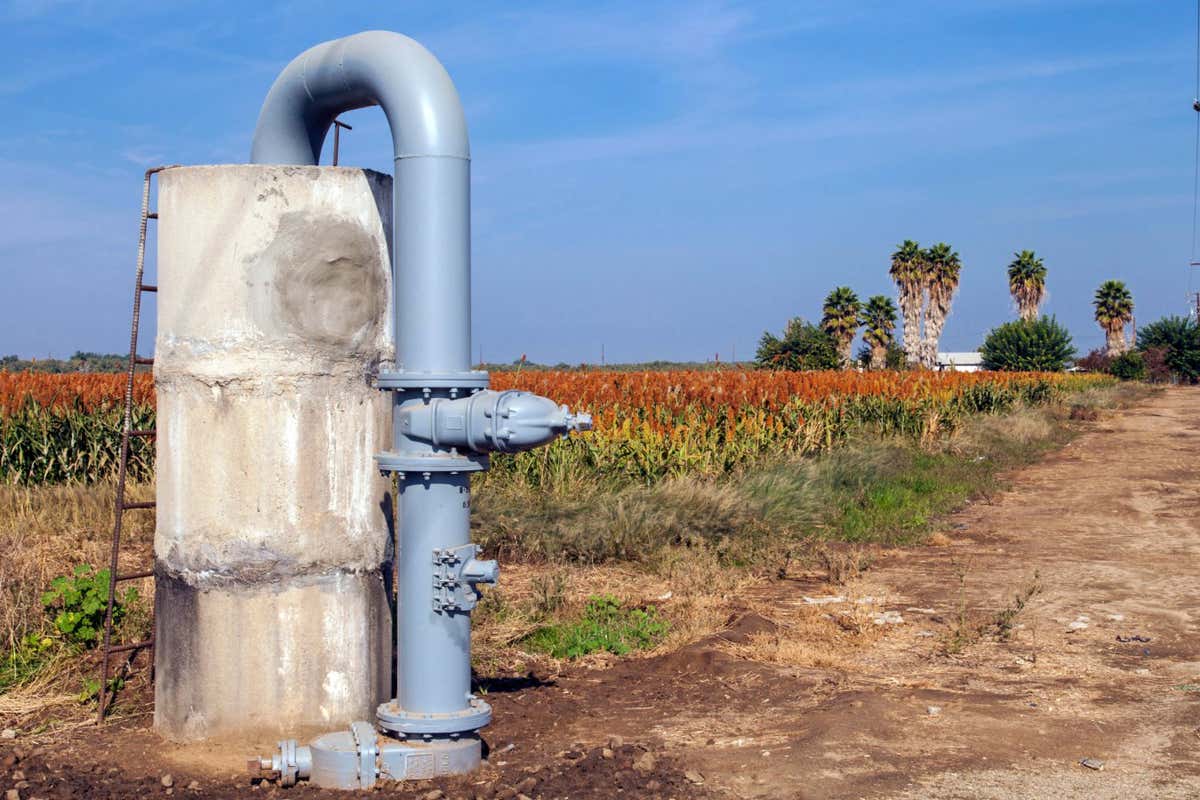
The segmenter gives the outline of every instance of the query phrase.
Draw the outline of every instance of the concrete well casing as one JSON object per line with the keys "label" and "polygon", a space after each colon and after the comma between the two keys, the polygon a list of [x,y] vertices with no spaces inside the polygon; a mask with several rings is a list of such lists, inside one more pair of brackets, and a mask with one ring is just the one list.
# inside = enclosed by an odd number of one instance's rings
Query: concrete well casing
{"label": "concrete well casing", "polygon": [[390,445],[390,397],[371,385],[379,364],[394,360],[390,277],[391,179],[383,174],[351,168],[233,165],[168,169],[159,175],[158,324],[154,371],[157,395],[156,666],[155,726],[166,736],[183,739],[323,729],[370,717],[391,691],[391,615],[384,580],[393,524],[392,483],[373,466],[372,457]]}

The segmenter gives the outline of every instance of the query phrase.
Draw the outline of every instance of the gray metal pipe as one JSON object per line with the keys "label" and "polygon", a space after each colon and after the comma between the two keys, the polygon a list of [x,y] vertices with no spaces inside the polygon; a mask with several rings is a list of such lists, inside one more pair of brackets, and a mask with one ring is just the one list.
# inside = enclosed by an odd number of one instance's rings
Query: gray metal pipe
{"label": "gray metal pipe", "polygon": [[477,585],[497,581],[496,562],[476,559],[476,546],[470,543],[470,472],[487,469],[489,452],[516,452],[545,444],[556,436],[591,428],[591,418],[525,392],[490,392],[487,373],[470,370],[470,182],[467,131],[457,92],[441,64],[419,44],[399,34],[374,31],[318,45],[293,60],[275,81],[262,108],[254,137],[252,160],[257,163],[316,164],[328,129],[342,111],[376,104],[382,106],[391,127],[395,150],[393,256],[396,369],[378,374],[378,388],[393,391],[393,450],[375,456],[379,469],[397,473],[400,532],[397,625],[398,697],[378,708],[377,725],[397,737],[379,744],[365,722],[320,738],[304,749],[285,741],[274,759],[252,761],[255,769],[275,773],[284,783],[306,777],[323,786],[369,788],[379,773],[399,779],[470,770],[479,765],[480,743],[474,732],[490,721],[490,707],[470,693],[470,614],[478,598]]}
{"label": "gray metal pipe", "polygon": [[470,155],[466,122],[457,90],[441,63],[425,47],[408,37],[388,31],[369,31],[316,45],[295,58],[277,77],[262,107],[253,138],[252,163],[318,165],[323,142],[336,116],[346,111],[378,104],[388,119],[394,146],[394,202],[393,287],[398,369],[409,372],[468,371],[470,363]]}

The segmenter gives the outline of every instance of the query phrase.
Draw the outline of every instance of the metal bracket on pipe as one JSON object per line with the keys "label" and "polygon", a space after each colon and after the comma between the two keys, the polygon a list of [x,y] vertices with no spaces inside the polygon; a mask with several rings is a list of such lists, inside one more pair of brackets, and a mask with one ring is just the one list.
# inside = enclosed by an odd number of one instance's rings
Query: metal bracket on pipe
{"label": "metal bracket on pipe", "polygon": [[433,609],[439,612],[469,612],[475,608],[481,595],[475,585],[484,583],[495,584],[499,573],[497,562],[493,560],[480,560],[475,558],[479,548],[474,544],[466,544],[457,547],[433,550],[434,579]]}

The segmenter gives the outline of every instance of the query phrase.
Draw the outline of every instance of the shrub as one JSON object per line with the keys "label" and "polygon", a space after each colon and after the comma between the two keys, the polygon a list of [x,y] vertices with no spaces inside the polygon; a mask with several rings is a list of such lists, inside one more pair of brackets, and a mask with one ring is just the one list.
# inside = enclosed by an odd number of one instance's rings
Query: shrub
{"label": "shrub", "polygon": [[1085,356],[1075,361],[1075,366],[1081,369],[1089,372],[1104,373],[1108,373],[1112,359],[1107,353],[1106,348],[1098,348],[1091,351]]}
{"label": "shrub", "polygon": [[1110,360],[1109,369],[1110,373],[1121,380],[1128,381],[1136,381],[1145,380],[1148,375],[1146,364],[1141,353],[1132,351],[1120,355]]}
{"label": "shrub", "polygon": [[984,369],[1008,371],[1061,371],[1075,352],[1069,332],[1052,317],[1043,317],[1032,321],[1017,321],[1006,323],[992,330],[988,335],[981,349]]}
{"label": "shrub", "polygon": [[799,318],[790,320],[781,339],[768,332],[763,334],[756,355],[756,365],[763,369],[798,371],[838,369],[842,364],[835,340],[826,331]]}
{"label": "shrub", "polygon": [[547,653],[556,658],[575,658],[595,652],[607,652],[621,656],[635,649],[648,649],[662,640],[669,628],[668,623],[659,617],[655,607],[625,609],[617,598],[607,595],[589,597],[583,617],[578,621],[545,626],[523,638],[522,643],[534,650]]}
{"label": "shrub", "polygon": [[1138,344],[1140,350],[1163,349],[1163,359],[1172,374],[1182,380],[1194,383],[1200,380],[1200,328],[1195,321],[1185,317],[1175,316],[1168,316],[1147,325],[1138,331]]}
{"label": "shrub", "polygon": [[1142,358],[1146,367],[1148,380],[1154,383],[1166,383],[1172,380],[1173,373],[1166,359],[1167,349],[1162,347],[1148,347],[1141,351]]}
{"label": "shrub", "polygon": [[[102,635],[107,605],[110,573],[108,569],[97,571],[89,564],[75,566],[73,575],[56,577],[51,583],[51,589],[42,595],[42,603],[54,617],[53,626],[68,643],[90,649],[98,644]],[[117,624],[124,616],[126,606],[138,598],[137,589],[129,588],[123,597],[117,597],[113,607],[113,625]]]}

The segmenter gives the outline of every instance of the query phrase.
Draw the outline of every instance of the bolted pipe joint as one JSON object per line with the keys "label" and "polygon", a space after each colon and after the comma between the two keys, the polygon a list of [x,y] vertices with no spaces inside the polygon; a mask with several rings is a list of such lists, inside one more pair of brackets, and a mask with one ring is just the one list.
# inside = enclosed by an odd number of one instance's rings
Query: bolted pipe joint
{"label": "bolted pipe joint", "polygon": [[548,398],[518,390],[499,391],[483,390],[468,397],[456,399],[434,398],[423,404],[407,404],[398,409],[396,420],[399,432],[410,439],[424,442],[440,448],[464,449],[479,453],[498,452],[513,453],[536,448],[572,431],[581,432],[592,428],[591,415],[584,413],[572,414],[566,405],[560,406]]}

